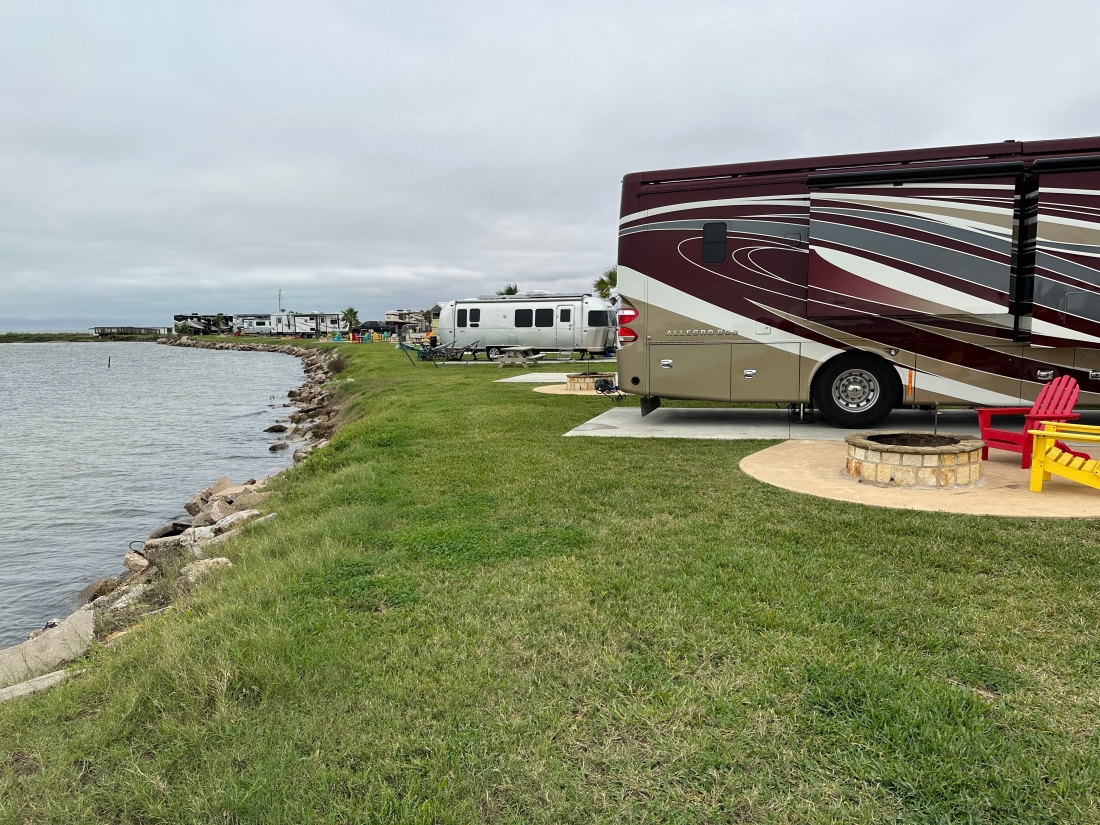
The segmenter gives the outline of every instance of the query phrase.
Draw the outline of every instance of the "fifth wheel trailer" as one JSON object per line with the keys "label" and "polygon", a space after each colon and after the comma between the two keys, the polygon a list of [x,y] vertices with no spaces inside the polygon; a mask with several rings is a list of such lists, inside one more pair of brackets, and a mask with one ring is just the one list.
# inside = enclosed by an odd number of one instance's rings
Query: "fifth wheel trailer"
{"label": "fifth wheel trailer", "polygon": [[858,427],[875,425],[895,407],[940,404],[1011,406],[1032,403],[1044,382],[1066,373],[1079,381],[1083,406],[1100,406],[1100,137],[1004,143],[761,162],[636,173],[623,178],[618,251],[619,326],[618,381],[624,391],[643,396],[643,415],[659,404],[660,397],[745,402],[813,403],[835,425]]}

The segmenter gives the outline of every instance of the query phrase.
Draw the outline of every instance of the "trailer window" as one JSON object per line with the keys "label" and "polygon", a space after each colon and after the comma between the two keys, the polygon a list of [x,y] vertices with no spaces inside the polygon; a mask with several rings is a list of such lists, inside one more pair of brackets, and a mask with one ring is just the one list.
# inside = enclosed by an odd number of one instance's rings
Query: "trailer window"
{"label": "trailer window", "polygon": [[560,309],[560,322],[565,323],[571,321],[571,309],[567,308]]}
{"label": "trailer window", "polygon": [[467,309],[459,309],[457,312],[457,320],[456,322],[458,327],[463,327],[463,328],[467,326]]}
{"label": "trailer window", "polygon": [[727,224],[723,222],[703,223],[703,252],[702,259],[704,263],[725,263],[727,252]]}
{"label": "trailer window", "polygon": [[588,327],[605,327],[610,326],[609,317],[609,312],[602,310],[590,310],[588,313]]}
{"label": "trailer window", "polygon": [[479,327],[481,312],[479,308],[471,308],[469,312],[470,327]]}
{"label": "trailer window", "polygon": [[535,311],[535,327],[549,327],[553,326],[553,308],[541,308],[536,310]]}
{"label": "trailer window", "polygon": [[533,309],[515,309],[515,327],[531,327],[533,324]]}

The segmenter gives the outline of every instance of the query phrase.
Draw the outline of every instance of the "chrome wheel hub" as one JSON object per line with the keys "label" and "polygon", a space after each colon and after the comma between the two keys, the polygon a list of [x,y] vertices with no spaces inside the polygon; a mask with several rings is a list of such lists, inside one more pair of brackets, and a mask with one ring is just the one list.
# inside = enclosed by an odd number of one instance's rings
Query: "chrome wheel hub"
{"label": "chrome wheel hub", "polygon": [[851,369],[843,372],[834,380],[832,387],[832,397],[839,407],[853,411],[864,410],[874,405],[880,395],[880,388],[874,375],[862,369]]}

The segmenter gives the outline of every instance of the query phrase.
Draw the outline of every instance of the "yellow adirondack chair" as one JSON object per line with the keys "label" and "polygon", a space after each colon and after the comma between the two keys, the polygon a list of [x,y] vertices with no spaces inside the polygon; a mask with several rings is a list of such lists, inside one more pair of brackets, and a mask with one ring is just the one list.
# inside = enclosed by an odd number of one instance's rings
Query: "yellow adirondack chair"
{"label": "yellow adirondack chair", "polygon": [[1068,438],[1076,442],[1100,444],[1100,427],[1066,422],[1042,422],[1042,429],[1027,431],[1034,437],[1029,489],[1034,492],[1041,492],[1044,481],[1049,481],[1052,475],[1057,475],[1079,483],[1100,489],[1100,462],[1066,451],[1064,444],[1058,444],[1061,439]]}

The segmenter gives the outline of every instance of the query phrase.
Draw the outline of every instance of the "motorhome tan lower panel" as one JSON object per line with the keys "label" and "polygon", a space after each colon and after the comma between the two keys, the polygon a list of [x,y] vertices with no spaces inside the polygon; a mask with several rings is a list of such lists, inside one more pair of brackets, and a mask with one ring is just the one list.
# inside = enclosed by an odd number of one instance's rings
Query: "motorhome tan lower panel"
{"label": "motorhome tan lower panel", "polygon": [[749,402],[762,401],[793,402],[799,399],[800,344],[795,343],[770,345],[757,343],[732,343],[731,400]]}
{"label": "motorhome tan lower panel", "polygon": [[650,394],[665,397],[713,400],[730,400],[730,380],[732,363],[731,344],[651,344],[649,348],[649,380]]}

